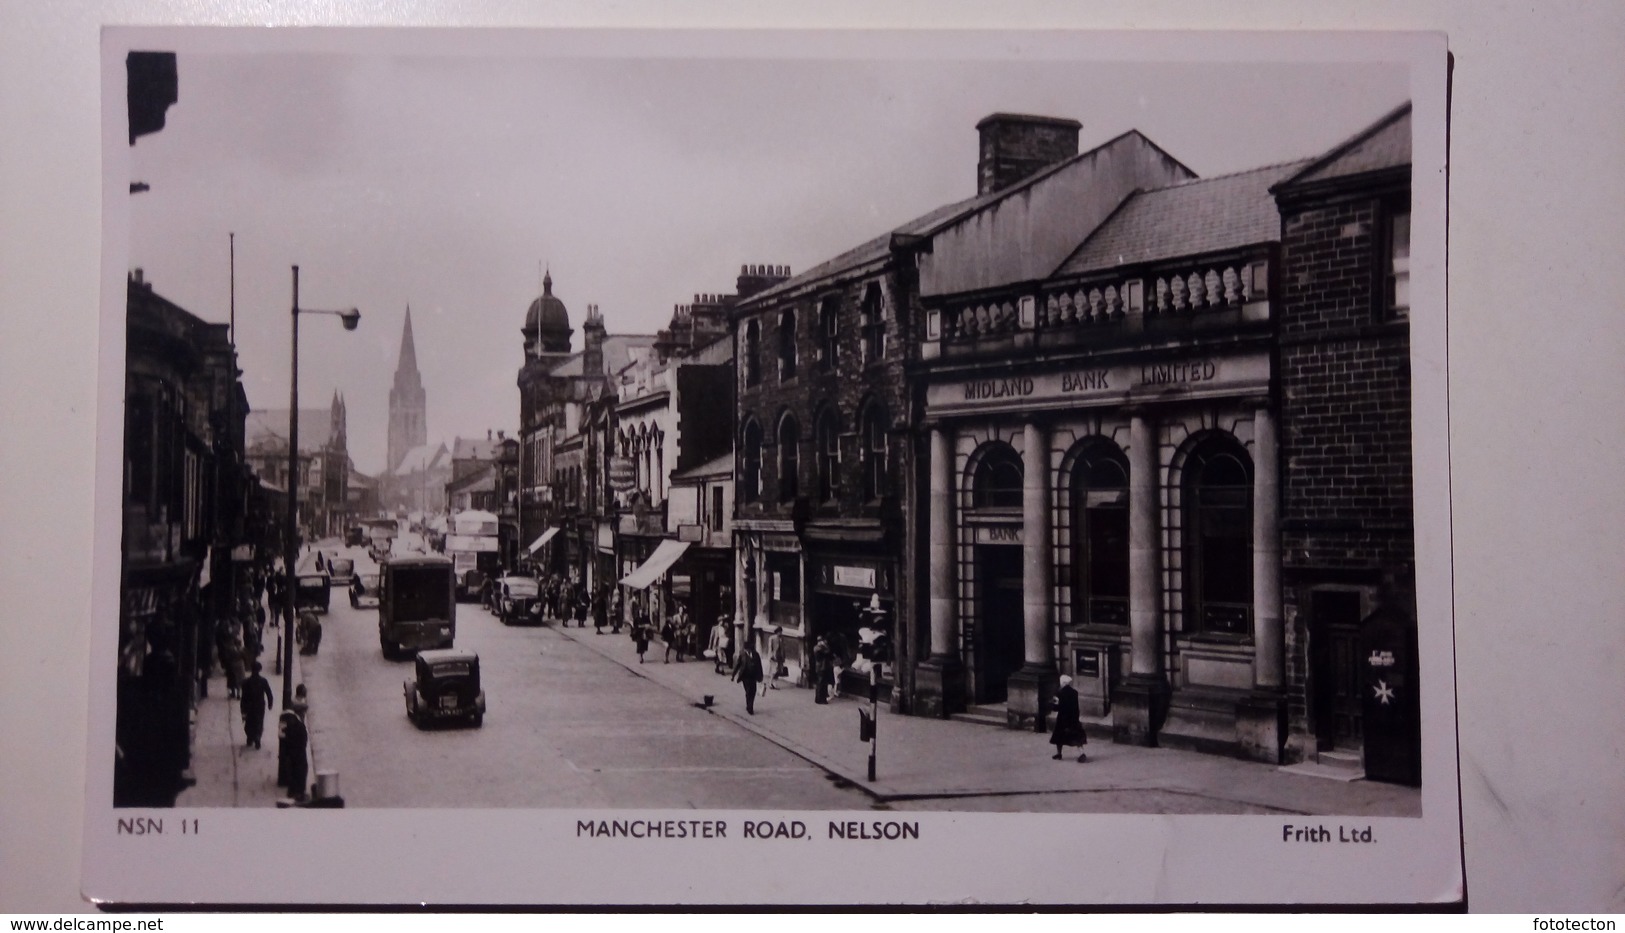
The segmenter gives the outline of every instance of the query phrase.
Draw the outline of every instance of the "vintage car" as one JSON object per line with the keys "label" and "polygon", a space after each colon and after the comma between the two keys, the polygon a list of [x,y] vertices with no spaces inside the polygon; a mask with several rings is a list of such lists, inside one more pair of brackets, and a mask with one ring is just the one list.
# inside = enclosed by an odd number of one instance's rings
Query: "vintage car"
{"label": "vintage car", "polygon": [[335,557],[327,561],[327,569],[332,585],[347,587],[353,582],[355,575],[355,562],[348,558]]}
{"label": "vintage car", "polygon": [[485,695],[480,686],[479,658],[477,653],[466,649],[439,649],[420,651],[416,657],[416,678],[402,683],[408,718],[420,728],[451,722],[466,722],[476,727],[481,726],[486,707]]}
{"label": "vintage car", "polygon": [[368,532],[366,527],[359,525],[355,525],[347,528],[345,535],[345,545],[348,547],[363,547],[367,545]]}
{"label": "vintage car", "polygon": [[355,576],[349,588],[349,597],[352,608],[376,608],[379,604],[379,573],[363,573]]}
{"label": "vintage car", "polygon": [[541,623],[543,616],[539,582],[532,577],[509,575],[496,582],[493,600],[499,618],[505,625]]}
{"label": "vintage car", "polygon": [[324,573],[301,573],[296,579],[295,610],[308,609],[325,613],[329,610],[331,583],[329,576]]}

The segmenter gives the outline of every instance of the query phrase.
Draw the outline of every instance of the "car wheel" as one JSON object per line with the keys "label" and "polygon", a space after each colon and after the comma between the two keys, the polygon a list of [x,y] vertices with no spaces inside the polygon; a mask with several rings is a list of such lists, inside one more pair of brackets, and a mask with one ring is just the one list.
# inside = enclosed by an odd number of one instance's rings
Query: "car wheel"
{"label": "car wheel", "polygon": [[483,713],[475,713],[471,718],[472,725],[477,728],[481,727],[483,722]]}

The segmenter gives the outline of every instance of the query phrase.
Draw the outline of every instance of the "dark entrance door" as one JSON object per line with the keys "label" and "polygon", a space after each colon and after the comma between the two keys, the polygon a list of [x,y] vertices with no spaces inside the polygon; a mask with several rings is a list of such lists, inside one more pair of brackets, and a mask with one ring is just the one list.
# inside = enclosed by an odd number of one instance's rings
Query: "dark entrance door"
{"label": "dark entrance door", "polygon": [[1359,591],[1314,591],[1311,602],[1311,641],[1313,660],[1313,696],[1318,751],[1329,751],[1336,748],[1359,749],[1362,739],[1362,699],[1359,692],[1358,654],[1360,637],[1361,603]]}
{"label": "dark entrance door", "polygon": [[977,607],[976,682],[977,701],[981,703],[998,703],[1007,701],[1007,679],[1024,664],[1022,549],[1018,546],[979,546],[977,550],[977,572],[979,603]]}

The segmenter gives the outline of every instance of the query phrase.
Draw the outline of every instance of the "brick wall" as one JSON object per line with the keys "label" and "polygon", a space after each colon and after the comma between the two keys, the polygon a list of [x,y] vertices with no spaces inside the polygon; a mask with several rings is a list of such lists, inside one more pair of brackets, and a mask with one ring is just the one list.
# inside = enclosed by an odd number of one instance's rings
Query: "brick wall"
{"label": "brick wall", "polygon": [[1375,194],[1283,207],[1278,376],[1281,399],[1283,565],[1288,733],[1287,760],[1300,760],[1315,750],[1315,731],[1309,637],[1309,586],[1332,583],[1376,592],[1396,570],[1409,567],[1414,560],[1409,349],[1408,325],[1384,319],[1382,280],[1384,253],[1382,199]]}
{"label": "brick wall", "polygon": [[[903,368],[906,308],[900,312],[895,303],[903,293],[897,275],[889,270],[797,299],[778,301],[737,321],[735,334],[743,334],[749,321],[757,321],[761,335],[758,348],[760,383],[740,389],[736,457],[743,476],[743,429],[749,418],[755,416],[763,431],[762,496],[755,504],[740,499],[739,514],[747,518],[790,518],[793,504],[776,501],[779,484],[777,430],[781,411],[793,412],[800,430],[798,485],[800,497],[807,499],[810,516],[876,517],[879,506],[864,500],[858,439],[843,440],[839,498],[831,502],[819,501],[817,419],[826,404],[835,406],[842,434],[856,432],[863,405],[872,397],[880,399],[894,428],[904,423],[907,413]],[[870,284],[880,284],[886,303],[886,357],[875,364],[862,362],[862,304]],[[796,312],[797,372],[793,379],[780,380],[778,368],[778,324],[782,311],[793,308]],[[837,302],[837,360],[827,372],[820,364],[819,310],[829,298]],[[893,437],[887,446],[891,496],[901,498],[903,477],[898,468],[903,444]]]}
{"label": "brick wall", "polygon": [[1283,234],[1283,290],[1279,379],[1282,392],[1283,500],[1283,547],[1287,568],[1376,568],[1410,560],[1413,552],[1410,417],[1409,335],[1405,324],[1382,321],[1379,304],[1380,238],[1374,237],[1376,201],[1359,200],[1287,214]]}

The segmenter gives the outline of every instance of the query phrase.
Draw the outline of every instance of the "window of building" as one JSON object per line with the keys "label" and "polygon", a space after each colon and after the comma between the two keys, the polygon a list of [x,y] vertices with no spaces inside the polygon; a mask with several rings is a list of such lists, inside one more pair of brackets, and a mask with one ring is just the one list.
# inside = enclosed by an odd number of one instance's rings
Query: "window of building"
{"label": "window of building", "polygon": [[1123,453],[1114,445],[1103,441],[1080,458],[1072,475],[1072,579],[1075,620],[1092,625],[1128,625],[1129,551],[1128,465]]}
{"label": "window of building", "polygon": [[787,309],[781,314],[778,330],[778,345],[779,377],[781,381],[795,378],[797,371],[797,350],[796,317],[794,309]]}
{"label": "window of building", "polygon": [[710,525],[712,531],[719,532],[723,530],[724,508],[724,488],[720,485],[710,487],[711,498]]}
{"label": "window of building", "polygon": [[816,430],[818,488],[820,501],[831,502],[839,496],[840,445],[840,423],[833,406],[826,406],[819,416]]}
{"label": "window of building", "polygon": [[760,327],[758,321],[752,320],[746,324],[744,339],[744,345],[741,351],[744,367],[745,383],[746,387],[758,385],[760,381],[759,353],[760,347]]}
{"label": "window of building", "polygon": [[777,440],[779,462],[778,500],[782,502],[794,500],[799,494],[799,427],[794,417],[787,413],[780,421]]}
{"label": "window of building", "polygon": [[761,450],[763,437],[761,426],[753,419],[749,419],[745,425],[742,441],[742,487],[739,492],[745,502],[756,502],[761,494]]}
{"label": "window of building", "polygon": [[864,410],[861,423],[861,453],[863,458],[864,496],[866,500],[873,501],[889,494],[887,434],[889,426],[886,419],[884,407],[878,402],[872,401]]}
{"label": "window of building", "polygon": [[877,285],[871,284],[865,294],[862,310],[862,343],[863,359],[866,365],[883,360],[886,353],[886,327],[884,317],[884,304],[880,289]]}
{"label": "window of building", "polygon": [[973,503],[975,508],[1020,508],[1022,504],[1023,465],[1020,457],[1008,444],[998,443],[984,455],[976,469],[973,482]]}
{"label": "window of building", "polygon": [[1410,215],[1408,207],[1388,214],[1386,235],[1387,247],[1385,286],[1385,309],[1390,320],[1407,320],[1410,304],[1409,290],[1410,254]]}
{"label": "window of building", "polygon": [[1223,437],[1208,442],[1193,453],[1183,471],[1185,522],[1186,594],[1189,630],[1207,633],[1244,636],[1251,633],[1252,599],[1252,464],[1247,454],[1233,438]]}
{"label": "window of building", "polygon": [[824,372],[830,372],[835,369],[838,359],[838,300],[833,297],[824,300],[820,307],[818,324],[820,337],[819,369]]}

